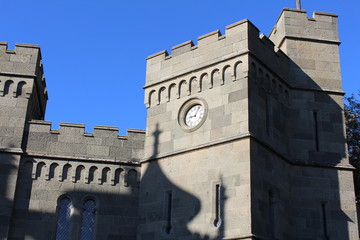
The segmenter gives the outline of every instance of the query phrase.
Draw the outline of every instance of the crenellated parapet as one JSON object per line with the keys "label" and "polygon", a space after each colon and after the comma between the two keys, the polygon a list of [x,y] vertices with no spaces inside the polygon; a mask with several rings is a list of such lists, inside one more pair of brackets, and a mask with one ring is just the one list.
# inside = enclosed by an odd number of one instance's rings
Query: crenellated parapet
{"label": "crenellated parapet", "polygon": [[249,33],[254,34],[252,33],[259,34],[257,29],[249,20],[244,20],[234,24],[227,26],[225,35],[221,35],[220,31],[216,31],[203,35],[198,38],[198,43],[195,47],[191,40],[173,47],[171,56],[165,50],[147,57],[147,63],[146,88],[156,84],[168,81],[175,77],[183,76],[192,72],[198,72],[203,69],[219,64],[220,62],[224,63],[228,60],[231,60],[239,56],[247,51],[247,38]]}
{"label": "crenellated parapet", "polygon": [[336,14],[331,13],[317,12],[313,12],[312,18],[307,16],[307,11],[303,10],[285,8],[279,17],[275,26],[270,33],[271,39],[281,47],[284,42],[285,38],[314,39],[332,42],[339,44],[338,27],[337,21],[338,17]]}
{"label": "crenellated parapet", "polygon": [[19,75],[34,76],[37,74],[38,68],[42,68],[40,47],[37,45],[27,44],[23,44],[17,43],[14,50],[8,50],[8,42],[0,42],[0,53],[1,59],[0,57],[1,66],[0,70],[2,74],[15,75]]}
{"label": "crenellated parapet", "polygon": [[51,130],[51,122],[45,121],[32,120],[27,122],[26,133],[27,137],[23,144],[23,148],[27,154],[47,157],[77,159],[80,161],[98,161],[107,162],[138,163],[143,156],[143,151],[145,130],[128,129],[127,136],[118,136],[118,127],[94,126],[93,133],[85,133],[85,124],[61,123],[59,130]]}
{"label": "crenellated parapet", "polygon": [[7,42],[0,42],[0,98],[4,97],[7,98],[15,98],[14,100],[6,99],[6,101],[15,101],[22,98],[30,99],[29,106],[31,109],[28,113],[27,119],[44,119],[46,104],[48,97],[46,86],[40,48],[38,45],[24,44],[16,44],[14,50],[9,50]]}
{"label": "crenellated parapet", "polygon": [[259,31],[248,19],[226,26],[225,34],[222,36],[219,30],[209,33],[199,37],[197,46],[191,40],[173,47],[171,56],[166,50],[152,55],[147,58],[147,70],[145,90],[145,104],[148,108],[186,96],[190,96],[211,89],[215,86],[221,86],[228,82],[236,81],[240,79],[248,77],[251,63],[249,56],[250,54],[253,62],[259,62],[266,67],[268,72],[277,73],[276,77],[283,80],[287,79],[288,73],[289,59],[282,51],[275,47],[275,44],[263,34],[259,35]]}
{"label": "crenellated parapet", "polygon": [[308,17],[306,11],[302,10],[285,8],[282,12],[278,20],[269,37],[274,43],[276,47],[282,50],[292,61],[292,63],[289,68],[289,77],[293,86],[301,88],[342,92],[339,52],[338,47],[340,43],[338,33],[338,16],[332,13],[314,12],[312,17]]}

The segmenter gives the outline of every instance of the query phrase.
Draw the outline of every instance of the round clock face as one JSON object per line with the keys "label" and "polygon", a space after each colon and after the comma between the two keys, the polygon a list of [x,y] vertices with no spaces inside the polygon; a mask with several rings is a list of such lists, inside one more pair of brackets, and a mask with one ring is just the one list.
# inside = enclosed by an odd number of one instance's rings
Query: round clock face
{"label": "round clock face", "polygon": [[198,104],[197,104],[193,106],[187,111],[185,118],[185,124],[190,127],[194,127],[198,125],[200,123],[204,116],[204,108],[202,105]]}
{"label": "round clock face", "polygon": [[179,110],[178,117],[178,122],[182,129],[186,132],[191,132],[195,131],[201,127],[204,123],[206,119],[208,111],[207,104],[203,99],[196,98],[192,98],[187,101],[183,104]]}

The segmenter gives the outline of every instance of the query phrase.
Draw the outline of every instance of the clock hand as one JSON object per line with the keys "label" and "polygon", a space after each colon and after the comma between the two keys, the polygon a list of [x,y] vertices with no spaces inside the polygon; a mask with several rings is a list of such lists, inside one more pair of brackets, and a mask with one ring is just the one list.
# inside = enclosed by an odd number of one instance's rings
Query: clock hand
{"label": "clock hand", "polygon": [[196,117],[199,111],[199,108],[197,108],[194,115]]}

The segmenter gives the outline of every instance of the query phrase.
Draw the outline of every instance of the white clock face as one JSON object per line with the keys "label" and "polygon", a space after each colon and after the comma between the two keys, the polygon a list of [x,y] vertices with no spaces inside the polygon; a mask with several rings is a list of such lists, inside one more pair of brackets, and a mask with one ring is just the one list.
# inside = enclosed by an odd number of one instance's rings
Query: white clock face
{"label": "white clock face", "polygon": [[189,127],[194,127],[196,126],[200,123],[204,116],[204,107],[198,103],[190,108],[186,114],[185,119],[185,124]]}

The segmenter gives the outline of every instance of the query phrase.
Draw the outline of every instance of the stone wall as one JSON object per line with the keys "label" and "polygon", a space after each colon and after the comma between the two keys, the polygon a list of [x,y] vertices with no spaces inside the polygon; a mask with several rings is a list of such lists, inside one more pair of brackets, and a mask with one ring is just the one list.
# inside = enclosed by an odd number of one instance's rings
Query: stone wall
{"label": "stone wall", "polygon": [[93,159],[97,161],[138,163],[143,156],[143,150],[145,130],[128,129],[127,136],[118,136],[118,127],[95,126],[93,133],[85,133],[85,127],[83,124],[61,123],[59,130],[51,130],[51,122],[34,120],[28,123],[26,130],[27,138],[23,145],[26,152],[32,155],[43,156],[52,156],[75,159]]}

